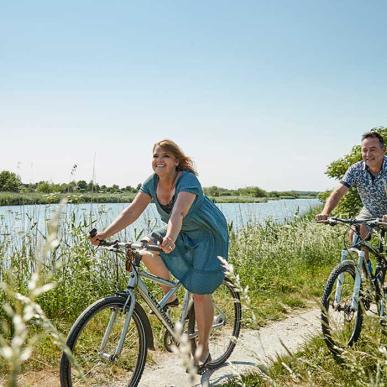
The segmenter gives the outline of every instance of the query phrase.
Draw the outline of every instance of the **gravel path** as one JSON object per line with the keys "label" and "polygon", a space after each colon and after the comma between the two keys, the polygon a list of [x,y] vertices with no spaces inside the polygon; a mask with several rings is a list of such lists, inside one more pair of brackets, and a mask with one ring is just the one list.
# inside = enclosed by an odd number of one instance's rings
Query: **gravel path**
{"label": "gravel path", "polygon": [[258,330],[244,330],[230,359],[230,364],[218,369],[214,371],[209,371],[200,377],[196,375],[195,382],[191,384],[185,371],[180,364],[180,360],[178,356],[173,354],[166,354],[160,357],[158,361],[158,365],[153,367],[146,367],[140,383],[140,387],[155,387],[156,385],[161,387],[204,386],[215,386],[220,385],[226,381],[230,376],[240,374],[252,369],[258,365],[266,365],[279,354],[286,354],[286,349],[293,352],[298,348],[309,338],[319,332],[320,327],[319,314],[320,310],[317,308],[295,315],[284,320],[273,323]]}
{"label": "gravel path", "polygon": [[[278,354],[285,354],[287,350],[294,352],[311,336],[318,334],[320,328],[319,315],[319,309],[315,308],[294,315],[284,320],[275,322],[258,330],[243,330],[236,347],[230,359],[230,363],[216,370],[208,371],[202,376],[195,375],[195,380],[190,382],[184,368],[180,365],[180,358],[174,354],[156,352],[154,357],[157,361],[157,366],[146,366],[145,370],[140,383],[140,387],[173,387],[196,386],[218,386],[226,382],[228,378],[254,369],[258,364],[260,367],[268,365]],[[19,377],[19,386],[25,386],[54,387],[59,386],[58,374],[59,370],[51,370],[32,372]],[[108,387],[117,387],[126,386],[124,383],[108,385]],[[2,385],[0,375],[0,386]]]}

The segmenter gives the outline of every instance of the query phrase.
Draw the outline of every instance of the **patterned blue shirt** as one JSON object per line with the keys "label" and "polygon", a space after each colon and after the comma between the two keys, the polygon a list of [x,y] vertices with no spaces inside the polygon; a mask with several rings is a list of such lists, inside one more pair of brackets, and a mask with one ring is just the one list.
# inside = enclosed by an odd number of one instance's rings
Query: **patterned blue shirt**
{"label": "patterned blue shirt", "polygon": [[377,175],[373,175],[369,170],[364,161],[360,161],[349,167],[342,180],[341,183],[349,188],[356,187],[364,207],[366,209],[375,217],[380,217],[387,214],[387,156],[385,156],[381,170]]}

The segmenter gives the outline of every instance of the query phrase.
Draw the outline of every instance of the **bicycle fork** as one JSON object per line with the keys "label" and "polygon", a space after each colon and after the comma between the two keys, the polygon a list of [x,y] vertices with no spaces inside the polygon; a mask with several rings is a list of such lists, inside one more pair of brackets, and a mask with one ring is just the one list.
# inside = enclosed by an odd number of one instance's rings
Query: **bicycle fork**
{"label": "bicycle fork", "polygon": [[[136,299],[133,291],[129,290],[128,298],[122,310],[118,309],[112,310],[107,327],[106,327],[98,353],[104,359],[113,362],[119,357],[121,353],[123,348],[126,335],[127,334],[132,315],[134,310]],[[125,320],[120,334],[119,339],[113,354],[110,354],[105,351],[107,345],[115,323],[117,316],[120,312],[125,313]]]}
{"label": "bicycle fork", "polygon": [[[341,299],[341,293],[342,289],[343,281],[344,274],[342,272],[338,277],[338,281],[336,287],[335,295],[334,302],[335,300],[335,305],[337,305],[340,303]],[[341,262],[345,261],[346,260],[348,255],[348,251],[345,249],[344,248],[341,252]]]}
{"label": "bicycle fork", "polygon": [[[357,264],[355,267],[355,280],[353,292],[351,302],[351,310],[355,312],[357,311],[359,306],[360,292],[362,279],[361,275],[361,271],[365,261],[365,255],[364,251],[354,248],[350,248],[349,251],[357,253],[359,258]],[[341,301],[342,288],[344,279],[344,273],[339,273],[338,280],[336,288],[334,302],[335,300],[335,305],[339,305]],[[341,253],[341,262],[347,261],[348,254],[347,250],[343,249]],[[368,270],[368,266],[366,269]]]}
{"label": "bicycle fork", "polygon": [[[355,280],[353,293],[352,297],[351,308],[352,311],[357,311],[359,307],[360,292],[362,279],[361,273],[363,266],[364,268],[365,256],[365,252],[361,250],[359,250],[355,248],[352,248],[349,250],[357,253],[359,258],[357,266],[355,266]],[[366,270],[368,271],[369,270],[368,266],[366,266]]]}

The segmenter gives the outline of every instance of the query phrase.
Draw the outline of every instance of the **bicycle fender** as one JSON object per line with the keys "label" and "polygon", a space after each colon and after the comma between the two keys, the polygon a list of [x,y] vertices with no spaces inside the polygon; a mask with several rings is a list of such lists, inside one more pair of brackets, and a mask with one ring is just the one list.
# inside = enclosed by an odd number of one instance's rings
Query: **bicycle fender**
{"label": "bicycle fender", "polygon": [[140,304],[136,302],[135,307],[136,312],[138,313],[140,317],[144,324],[145,333],[148,345],[148,349],[153,350],[155,350],[154,343],[153,332],[151,328],[150,322],[148,317],[144,310]]}

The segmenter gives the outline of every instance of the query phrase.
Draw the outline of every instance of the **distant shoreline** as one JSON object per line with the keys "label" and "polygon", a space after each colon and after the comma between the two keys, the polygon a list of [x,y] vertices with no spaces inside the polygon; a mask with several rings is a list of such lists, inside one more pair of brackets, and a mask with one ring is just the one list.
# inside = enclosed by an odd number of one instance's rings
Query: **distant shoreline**
{"label": "distant shoreline", "polygon": [[[136,195],[135,193],[71,193],[67,194],[57,193],[46,194],[38,193],[18,193],[0,192],[0,206],[26,205],[47,204],[55,204],[59,203],[63,200],[67,200],[68,203],[78,204],[79,203],[130,203]],[[270,200],[291,199],[313,199],[317,198],[317,195],[282,195],[284,196],[268,197],[236,196],[207,196],[216,203],[264,203]]]}

